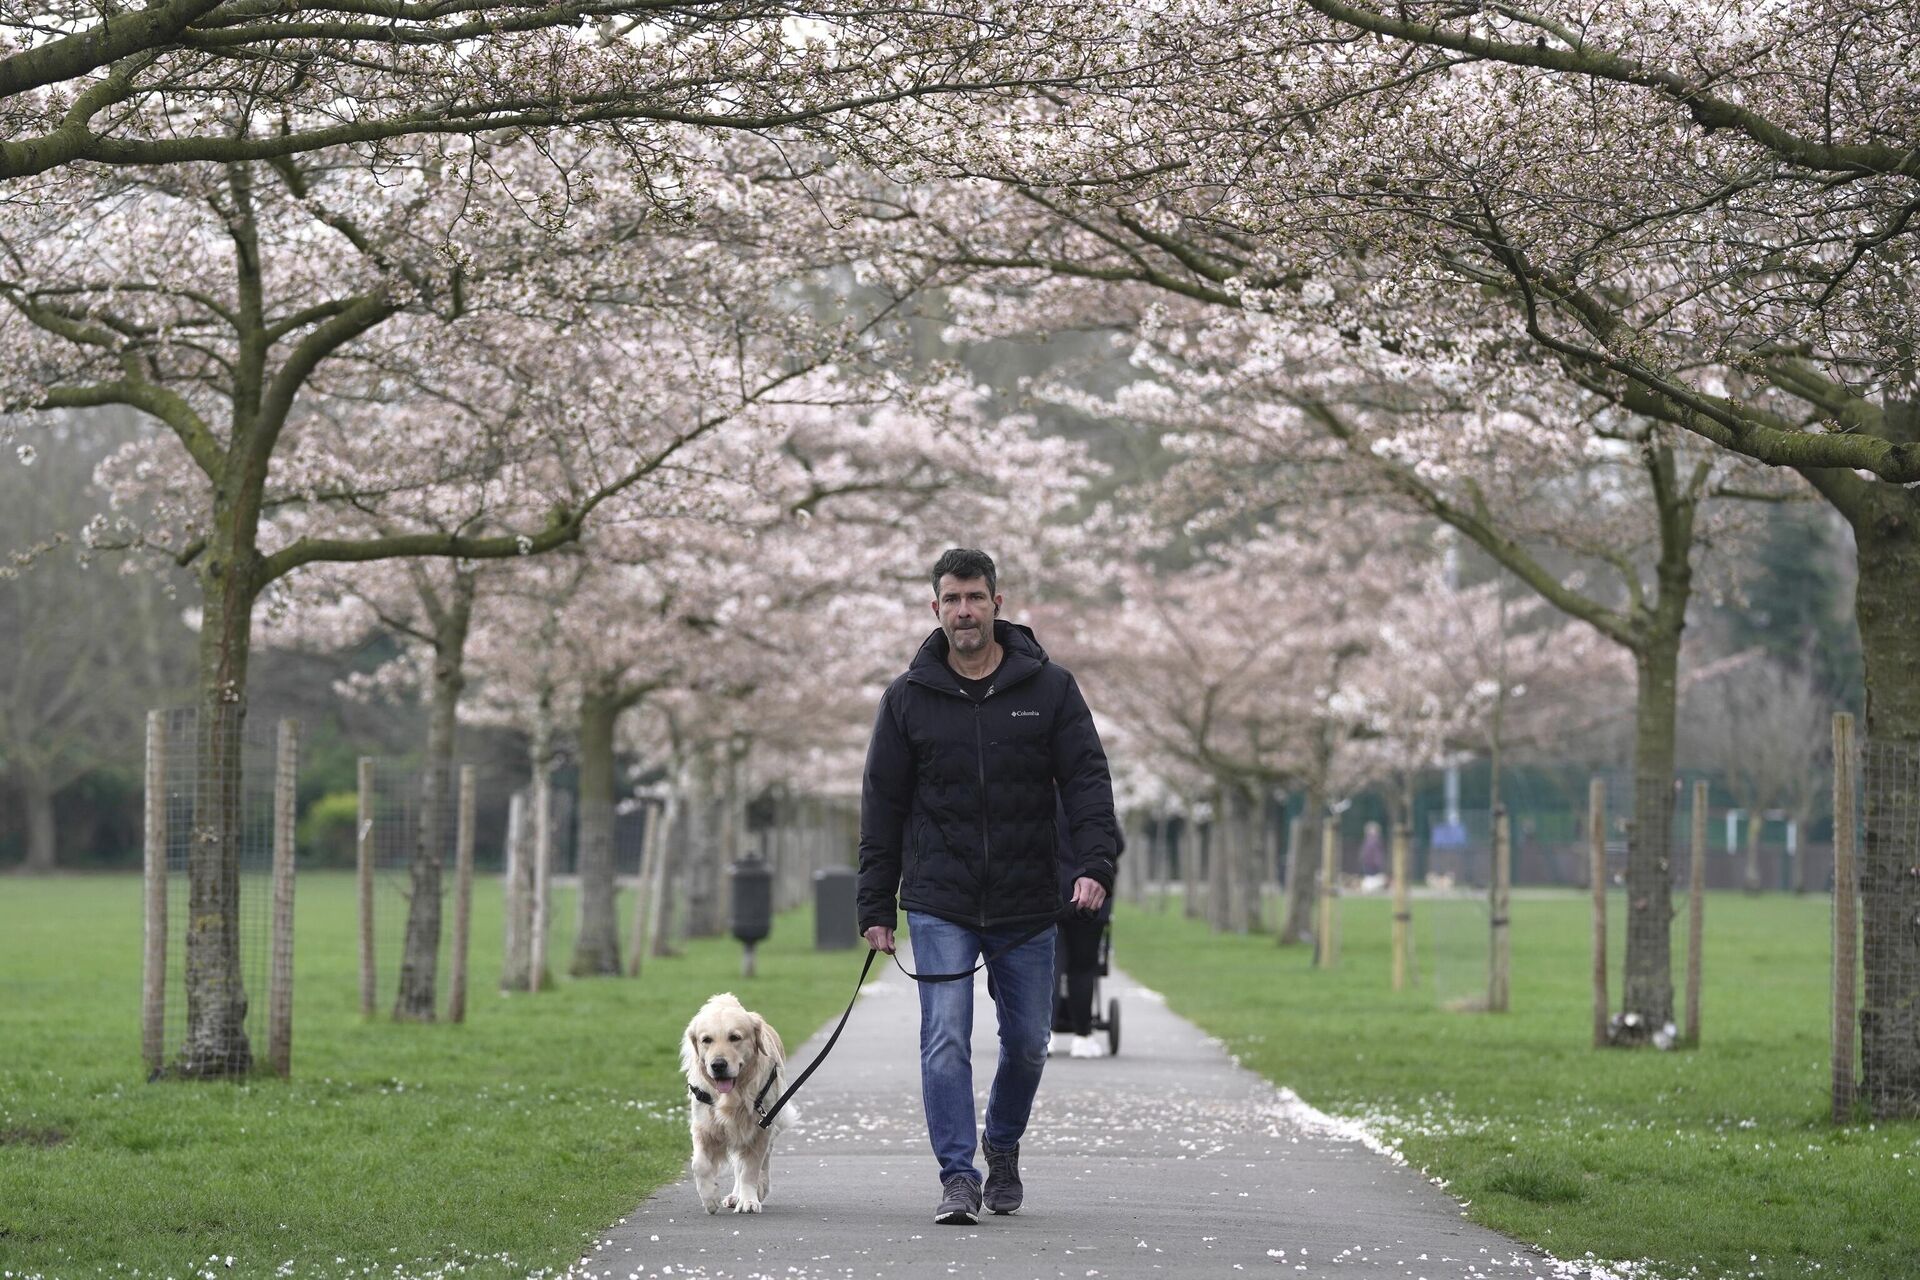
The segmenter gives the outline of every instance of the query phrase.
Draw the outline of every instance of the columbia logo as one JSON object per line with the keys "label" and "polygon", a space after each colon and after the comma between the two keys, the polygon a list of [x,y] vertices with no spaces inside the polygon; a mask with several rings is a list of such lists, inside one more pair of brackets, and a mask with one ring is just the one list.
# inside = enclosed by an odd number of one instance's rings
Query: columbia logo
{"label": "columbia logo", "polygon": [[1040,713],[1035,710],[1013,710],[1010,715],[1016,717],[1037,717]]}

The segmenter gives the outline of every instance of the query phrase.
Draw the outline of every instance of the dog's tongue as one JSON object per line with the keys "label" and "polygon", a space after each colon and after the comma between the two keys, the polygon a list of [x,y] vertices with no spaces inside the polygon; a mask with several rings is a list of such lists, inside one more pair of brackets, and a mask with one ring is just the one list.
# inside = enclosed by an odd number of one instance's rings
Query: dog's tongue
{"label": "dog's tongue", "polygon": [[729,1093],[733,1090],[735,1082],[732,1078],[715,1079],[715,1085],[717,1092],[724,1095]]}

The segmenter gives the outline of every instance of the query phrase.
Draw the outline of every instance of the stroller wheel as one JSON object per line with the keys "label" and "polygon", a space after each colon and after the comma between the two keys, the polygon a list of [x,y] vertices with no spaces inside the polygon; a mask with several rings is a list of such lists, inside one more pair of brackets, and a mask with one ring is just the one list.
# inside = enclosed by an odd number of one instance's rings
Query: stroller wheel
{"label": "stroller wheel", "polygon": [[1107,1027],[1110,1056],[1117,1055],[1120,1047],[1120,1008],[1116,998],[1109,1001],[1107,1008]]}

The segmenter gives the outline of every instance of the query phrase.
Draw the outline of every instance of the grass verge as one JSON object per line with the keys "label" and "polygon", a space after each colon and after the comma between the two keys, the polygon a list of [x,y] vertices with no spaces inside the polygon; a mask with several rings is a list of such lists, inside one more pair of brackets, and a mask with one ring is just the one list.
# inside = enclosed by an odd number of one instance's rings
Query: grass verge
{"label": "grass verge", "polygon": [[[758,978],[741,979],[739,945],[723,938],[693,943],[677,958],[648,961],[641,979],[565,980],[539,997],[498,995],[501,923],[498,879],[476,885],[470,1015],[463,1025],[402,1026],[358,1017],[352,876],[304,873],[298,887],[292,1080],[144,1084],[139,1055],[140,880],[133,878],[0,879],[0,1268],[16,1277],[139,1276],[518,1276],[565,1268],[600,1231],[685,1167],[687,1142],[676,1045],[688,1016],[709,993],[731,988],[797,1043],[844,1004],[857,970],[855,952],[814,953],[808,914],[784,915],[759,953]],[[551,957],[561,971],[571,950],[572,904],[560,894]]]}
{"label": "grass verge", "polygon": [[[1116,960],[1127,972],[1223,1042],[1246,1065],[1325,1112],[1366,1124],[1467,1203],[1473,1219],[1566,1257],[1652,1262],[1659,1275],[1726,1277],[1839,1276],[1854,1280],[1909,1280],[1920,1275],[1920,1124],[1832,1128],[1827,1118],[1828,905],[1823,898],[1712,896],[1707,905],[1702,1046],[1689,1051],[1592,1050],[1586,901],[1569,894],[1520,897],[1513,904],[1512,1012],[1502,1015],[1446,1012],[1429,979],[1402,994],[1389,990],[1389,907],[1381,898],[1343,901],[1342,954],[1335,969],[1315,970],[1304,948],[1277,948],[1271,936],[1217,936],[1173,911],[1121,907],[1115,923]],[[1415,917],[1444,907],[1416,901]]]}

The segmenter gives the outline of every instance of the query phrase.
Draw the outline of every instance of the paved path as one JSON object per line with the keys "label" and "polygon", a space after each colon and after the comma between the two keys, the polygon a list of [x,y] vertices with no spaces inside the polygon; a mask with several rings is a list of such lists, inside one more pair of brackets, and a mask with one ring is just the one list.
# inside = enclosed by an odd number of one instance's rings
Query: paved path
{"label": "paved path", "polygon": [[[1022,1149],[1026,1208],[970,1227],[942,1227],[931,1220],[940,1193],[920,1107],[917,1058],[918,1004],[911,983],[892,968],[863,995],[837,1048],[794,1101],[799,1120],[779,1139],[764,1215],[705,1214],[688,1179],[665,1187],[612,1229],[573,1273],[622,1280],[632,1277],[768,1277],[777,1280],[916,1280],[920,1277],[1052,1278],[1210,1276],[1459,1278],[1588,1275],[1469,1222],[1453,1198],[1229,1059],[1220,1046],[1118,971],[1102,983],[1102,1000],[1119,997],[1123,1038],[1117,1058],[1050,1060]],[[996,1051],[984,979],[977,979],[974,1059],[981,1114]],[[790,1053],[797,1070],[814,1060],[825,1031]]]}

